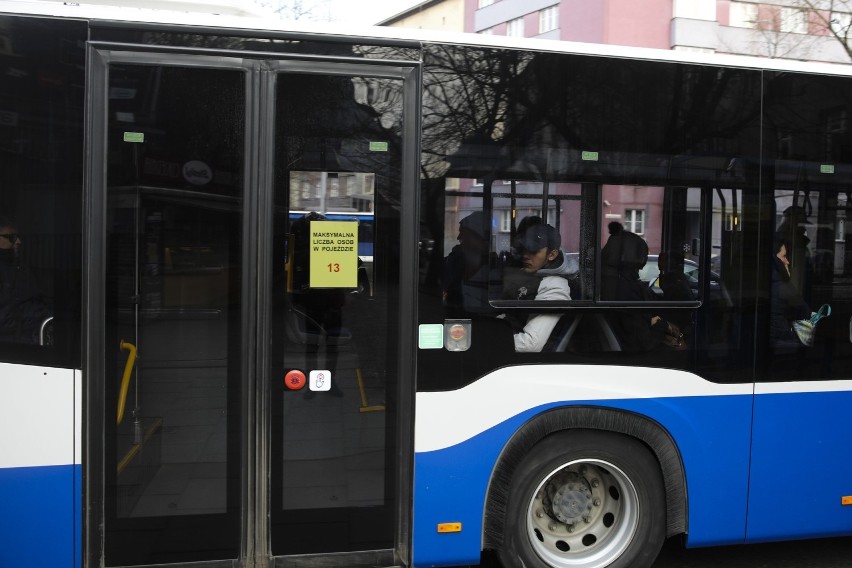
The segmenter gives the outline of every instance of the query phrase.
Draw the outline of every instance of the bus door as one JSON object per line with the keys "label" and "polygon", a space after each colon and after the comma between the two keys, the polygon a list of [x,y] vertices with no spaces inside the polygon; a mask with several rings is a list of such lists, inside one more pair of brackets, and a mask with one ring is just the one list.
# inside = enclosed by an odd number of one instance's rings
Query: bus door
{"label": "bus door", "polygon": [[[271,549],[273,556],[393,549],[400,523],[401,489],[399,456],[409,451],[399,445],[400,406],[411,394],[403,380],[413,375],[399,364],[414,359],[400,338],[405,335],[404,321],[413,322],[413,281],[401,277],[415,278],[416,244],[406,253],[401,243],[415,244],[416,221],[405,217],[414,181],[403,182],[403,127],[415,121],[403,121],[404,81],[397,70],[350,68],[317,69],[316,64],[285,63],[274,71],[274,188],[270,210],[275,211],[270,246],[271,292],[268,300],[271,336],[266,353],[271,395]],[[395,563],[391,556],[354,555],[342,561],[349,566]],[[416,154],[409,153],[406,164],[417,164]]]}
{"label": "bus door", "polygon": [[406,503],[404,428],[398,406],[411,395],[400,382],[412,374],[399,362],[413,359],[401,348],[403,305],[413,306],[411,285],[400,287],[401,259],[402,226],[415,227],[413,206],[403,194],[402,159],[410,134],[403,130],[403,101],[415,91],[406,84],[408,68],[243,60],[239,58],[161,55],[94,50],[91,82],[104,100],[94,100],[92,156],[90,175],[88,381],[86,563],[109,566],[199,563],[203,566],[288,565],[294,555],[314,555],[345,566],[392,564],[399,555],[406,522],[398,517],[398,503]]}

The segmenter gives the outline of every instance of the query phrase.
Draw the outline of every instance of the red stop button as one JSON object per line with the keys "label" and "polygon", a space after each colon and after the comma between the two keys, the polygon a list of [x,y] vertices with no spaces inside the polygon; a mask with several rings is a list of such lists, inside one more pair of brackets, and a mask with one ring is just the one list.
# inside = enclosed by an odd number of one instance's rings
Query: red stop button
{"label": "red stop button", "polygon": [[291,370],[285,375],[284,380],[285,385],[288,389],[293,390],[298,390],[304,387],[306,383],[306,379],[305,375],[302,371],[296,370]]}

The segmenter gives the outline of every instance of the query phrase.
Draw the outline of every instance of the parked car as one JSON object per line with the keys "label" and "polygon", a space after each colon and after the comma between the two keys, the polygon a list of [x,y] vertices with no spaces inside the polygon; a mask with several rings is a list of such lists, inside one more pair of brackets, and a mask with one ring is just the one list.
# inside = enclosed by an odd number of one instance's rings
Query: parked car
{"label": "parked car", "polygon": [[[662,291],[659,286],[659,280],[660,272],[658,262],[658,255],[649,255],[646,265],[640,270],[639,275],[640,280],[647,283],[653,292],[657,295],[662,295]],[[700,274],[699,266],[696,262],[686,259],[684,262],[684,274],[693,293],[696,299],[698,299],[699,278]],[[710,271],[710,287],[711,295],[721,291],[721,278],[717,273]]]}

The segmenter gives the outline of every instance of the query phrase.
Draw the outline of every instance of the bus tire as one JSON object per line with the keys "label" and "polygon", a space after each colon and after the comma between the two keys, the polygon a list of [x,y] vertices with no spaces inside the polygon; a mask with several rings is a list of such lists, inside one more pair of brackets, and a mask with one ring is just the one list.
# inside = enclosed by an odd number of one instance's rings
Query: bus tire
{"label": "bus tire", "polygon": [[647,568],[654,562],[665,539],[666,515],[664,487],[659,465],[651,451],[640,441],[623,435],[593,430],[569,430],[550,435],[533,447],[515,471],[510,485],[506,511],[504,541],[499,554],[504,567],[601,568]]}

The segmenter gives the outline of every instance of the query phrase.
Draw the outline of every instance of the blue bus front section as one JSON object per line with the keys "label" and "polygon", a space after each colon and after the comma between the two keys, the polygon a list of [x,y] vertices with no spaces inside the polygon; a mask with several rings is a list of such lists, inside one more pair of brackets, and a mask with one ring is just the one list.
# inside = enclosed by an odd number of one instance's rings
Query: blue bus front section
{"label": "blue bus front section", "polygon": [[0,566],[13,568],[70,567],[79,567],[81,562],[80,503],[82,494],[80,465],[47,466],[11,468],[0,468],[0,502],[3,506],[0,521]]}
{"label": "blue bus front section", "polygon": [[[600,370],[583,371],[580,367],[572,367],[570,380],[556,369],[550,377],[540,371],[530,388],[536,393],[576,391],[581,397],[532,406],[517,413],[511,410],[538,396],[526,397],[516,390],[500,392],[503,381],[490,376],[458,391],[418,394],[413,523],[413,562],[416,567],[455,565],[480,562],[485,500],[494,467],[508,441],[536,415],[560,408],[595,407],[619,410],[649,419],[668,432],[679,450],[684,469],[688,494],[688,546],[741,543],[745,540],[752,403],[752,385],[715,385],[688,373],[667,371],[692,384],[684,389],[666,382],[645,390],[660,392],[672,390],[691,394],[645,398],[601,397],[601,392],[619,393],[624,374],[610,372],[599,377]],[[478,398],[475,416],[454,413]],[[441,523],[461,523],[460,532],[438,532]],[[442,424],[432,423],[432,408],[445,408]],[[486,423],[505,413],[512,414],[493,424]],[[641,382],[637,369],[631,369],[633,380]],[[640,369],[639,375],[662,370]],[[482,415],[483,405],[495,410]],[[455,434],[451,432],[454,422],[460,426]],[[440,438],[453,442],[441,447]],[[506,405],[493,402],[499,400],[509,400]],[[421,432],[421,428],[429,428],[431,433]],[[466,435],[478,428],[482,428],[473,435]],[[596,388],[590,389],[584,385],[595,384]],[[561,373],[563,385],[557,382]]]}

